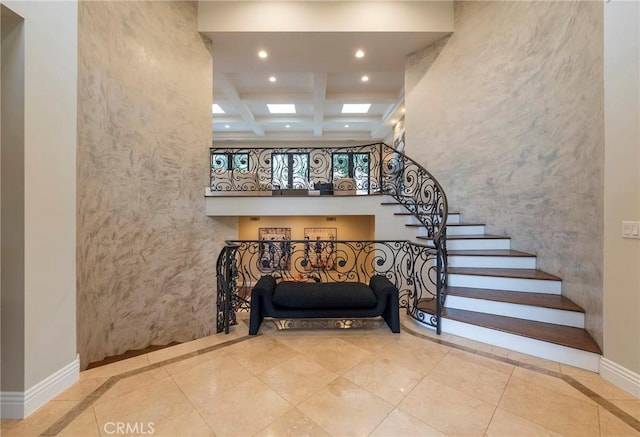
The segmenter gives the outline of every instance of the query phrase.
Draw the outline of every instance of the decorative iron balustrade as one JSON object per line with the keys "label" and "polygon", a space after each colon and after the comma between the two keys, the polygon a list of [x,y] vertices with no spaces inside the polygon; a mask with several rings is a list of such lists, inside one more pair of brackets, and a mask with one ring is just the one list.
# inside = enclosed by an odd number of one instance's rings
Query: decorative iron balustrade
{"label": "decorative iron balustrade", "polygon": [[444,277],[438,273],[442,268],[437,248],[402,240],[393,241],[299,240],[239,240],[227,242],[218,259],[217,270],[218,279],[217,314],[217,330],[228,332],[229,326],[237,324],[236,311],[250,311],[251,290],[260,277],[267,274],[289,281],[350,282],[368,283],[372,276],[378,274],[385,276],[398,287],[400,308],[405,308],[409,316],[439,329],[439,319],[436,314],[430,314],[428,308],[436,309],[439,295],[444,286]]}
{"label": "decorative iron balustrade", "polygon": [[404,154],[382,143],[357,146],[305,148],[210,148],[211,178],[210,191],[215,192],[242,191],[269,191],[281,189],[304,190],[312,189],[321,184],[332,184],[337,190],[349,184],[355,185],[356,194],[384,194],[392,196],[419,220],[426,228],[428,237],[437,240],[444,231],[447,214],[447,202],[443,189],[435,178],[422,166]]}
{"label": "decorative iron balustrade", "polygon": [[211,191],[268,191],[276,189],[308,189],[320,183],[335,183],[346,178],[353,179],[357,193],[364,194],[379,193],[380,170],[381,144],[372,144],[359,146],[303,148],[296,147],[288,148],[210,148],[211,166]]}
{"label": "decorative iron balustrade", "polygon": [[[420,321],[435,326],[440,334],[440,318],[446,296],[447,272],[446,225],[448,210],[446,195],[437,180],[421,165],[403,153],[383,143],[375,143],[358,146],[297,148],[211,148],[211,191],[268,191],[281,189],[306,190],[327,184],[337,189],[355,186],[356,194],[383,194],[391,196],[417,219],[425,228],[429,243],[429,248],[406,241],[395,242],[397,253],[380,251],[376,259],[386,266],[386,260],[407,262],[405,267],[390,267],[386,270],[371,270],[387,275],[401,290],[401,303],[409,315]],[[229,242],[220,255],[218,269],[218,331],[222,322],[227,332],[230,323],[235,323],[235,310],[248,308],[248,291],[252,281],[258,278],[243,271],[245,264],[247,254],[260,253],[248,241]],[[345,272],[338,274],[336,269],[318,271],[309,260],[307,265],[295,265],[294,272],[308,278],[309,270],[320,274],[319,279],[332,281],[361,280],[363,271],[353,277]],[[430,265],[427,276],[401,274],[408,265]],[[342,251],[343,255],[365,252],[366,245],[356,251],[352,249]],[[273,270],[286,279],[287,271],[281,266]],[[375,247],[391,242],[367,242]],[[291,241],[288,250],[293,250],[297,242]],[[342,245],[357,242],[335,241]],[[408,258],[410,251],[416,251]]]}

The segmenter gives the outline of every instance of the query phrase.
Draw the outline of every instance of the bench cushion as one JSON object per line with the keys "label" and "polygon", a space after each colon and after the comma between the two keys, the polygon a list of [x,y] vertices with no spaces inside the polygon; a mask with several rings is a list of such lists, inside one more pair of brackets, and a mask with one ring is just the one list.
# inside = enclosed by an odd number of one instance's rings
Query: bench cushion
{"label": "bench cushion", "polygon": [[286,281],[278,284],[274,290],[272,300],[275,305],[286,308],[313,309],[348,308],[374,308],[377,304],[377,299],[374,293],[366,284],[352,282],[334,283],[307,283]]}

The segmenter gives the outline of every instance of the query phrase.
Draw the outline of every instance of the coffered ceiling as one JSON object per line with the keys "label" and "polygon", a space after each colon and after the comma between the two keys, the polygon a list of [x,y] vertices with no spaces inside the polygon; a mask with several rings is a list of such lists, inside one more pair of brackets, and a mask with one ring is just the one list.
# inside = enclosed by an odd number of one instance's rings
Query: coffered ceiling
{"label": "coffered ceiling", "polygon": [[[334,141],[371,141],[384,139],[391,131],[393,124],[402,116],[404,96],[404,69],[407,55],[423,48],[445,35],[445,33],[406,32],[203,32],[213,43],[213,101],[225,112],[213,115],[213,142],[236,141],[246,143],[281,141],[329,142]],[[358,114],[342,113],[343,104],[370,103],[368,111]],[[294,104],[296,113],[284,114],[271,113],[266,104]],[[357,50],[363,50],[364,56],[356,57]],[[264,59],[258,53],[263,50],[268,54]]]}

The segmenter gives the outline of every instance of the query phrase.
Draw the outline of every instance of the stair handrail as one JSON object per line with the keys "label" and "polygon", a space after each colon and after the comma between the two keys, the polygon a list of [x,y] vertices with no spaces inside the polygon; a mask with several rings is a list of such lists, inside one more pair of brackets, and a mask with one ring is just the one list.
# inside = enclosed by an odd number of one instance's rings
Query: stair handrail
{"label": "stair handrail", "polygon": [[446,230],[446,224],[448,213],[448,204],[446,195],[440,183],[425,167],[402,152],[384,143],[380,143],[383,156],[380,160],[385,169],[380,172],[382,178],[380,182],[382,192],[393,197],[396,201],[404,206],[426,228],[428,237],[435,241],[440,241]]}

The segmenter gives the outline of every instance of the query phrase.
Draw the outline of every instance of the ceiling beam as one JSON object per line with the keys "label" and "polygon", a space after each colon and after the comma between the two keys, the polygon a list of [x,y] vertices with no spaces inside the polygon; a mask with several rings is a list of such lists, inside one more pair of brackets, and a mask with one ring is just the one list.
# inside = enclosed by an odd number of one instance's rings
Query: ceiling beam
{"label": "ceiling beam", "polygon": [[222,90],[228,101],[234,105],[244,121],[248,124],[255,135],[261,137],[265,136],[265,132],[256,121],[254,115],[247,104],[241,100],[237,90],[228,78],[226,74],[223,73],[216,76],[217,82],[216,86]]}
{"label": "ceiling beam", "polygon": [[391,92],[368,92],[364,93],[326,93],[326,101],[330,101],[354,103],[396,103],[398,98],[397,93]]}
{"label": "ceiling beam", "polygon": [[323,133],[324,116],[328,74],[325,72],[315,72],[313,75],[313,90],[314,88],[313,97],[314,114],[313,119],[313,133],[315,137],[321,137]]}

